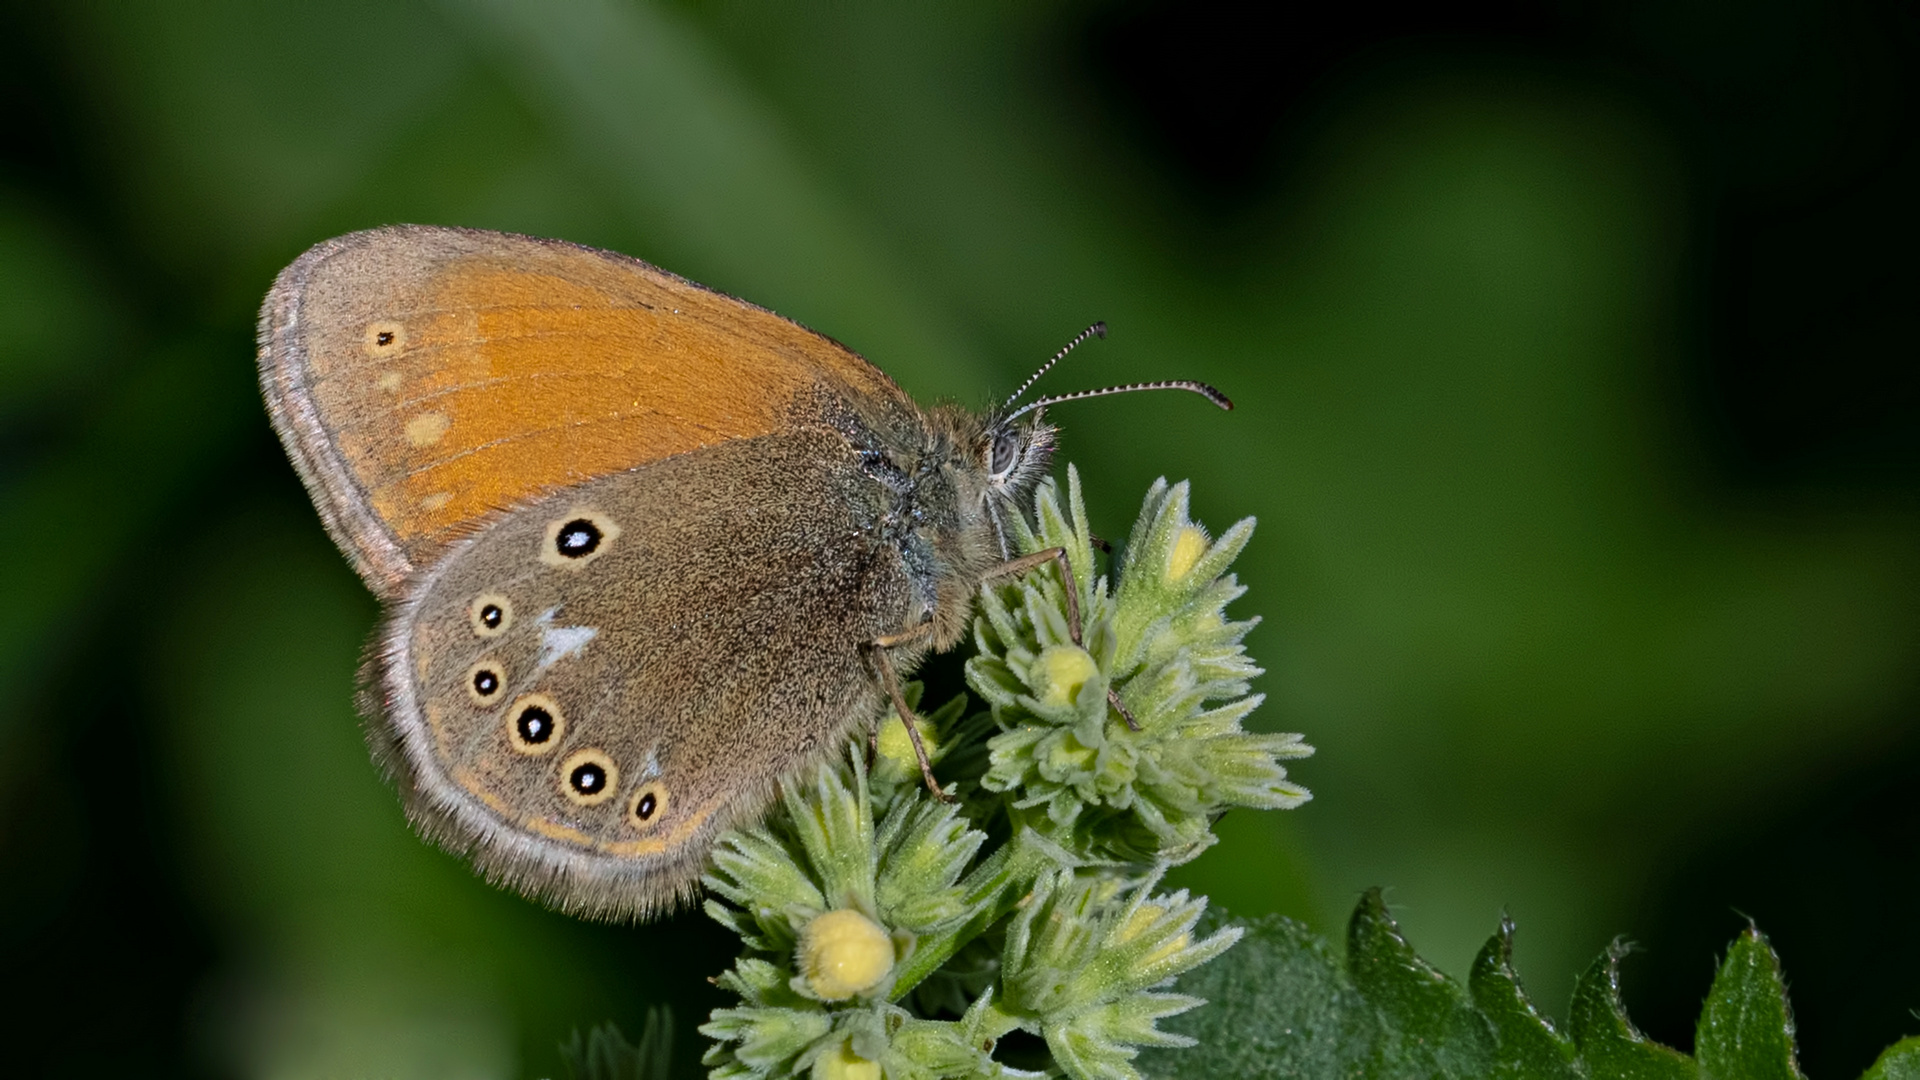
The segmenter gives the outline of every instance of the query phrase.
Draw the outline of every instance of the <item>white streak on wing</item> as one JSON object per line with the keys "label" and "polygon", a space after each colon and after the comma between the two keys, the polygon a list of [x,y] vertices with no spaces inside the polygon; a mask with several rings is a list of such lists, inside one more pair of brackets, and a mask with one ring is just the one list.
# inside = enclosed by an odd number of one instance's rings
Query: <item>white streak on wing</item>
{"label": "white streak on wing", "polygon": [[560,660],[577,656],[598,633],[598,628],[582,626],[573,627],[559,626],[549,626],[542,631],[541,652],[536,665],[536,672],[542,672]]}

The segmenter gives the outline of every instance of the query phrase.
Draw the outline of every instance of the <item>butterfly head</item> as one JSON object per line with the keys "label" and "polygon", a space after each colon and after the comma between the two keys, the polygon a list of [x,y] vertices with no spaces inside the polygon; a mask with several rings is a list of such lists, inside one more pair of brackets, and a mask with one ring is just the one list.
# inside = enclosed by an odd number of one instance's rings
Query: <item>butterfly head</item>
{"label": "butterfly head", "polygon": [[1212,386],[1187,379],[1131,384],[1043,397],[1014,409],[1014,405],[1038,379],[1089,338],[1106,336],[1105,322],[1096,322],[1079,334],[1036,371],[1002,405],[987,414],[980,437],[973,444],[985,481],[981,496],[983,511],[992,522],[1002,559],[1010,558],[1014,549],[1005,524],[1009,515],[1021,513],[1032,490],[1049,471],[1056,443],[1056,428],[1043,420],[1044,411],[1049,405],[1072,400],[1150,389],[1179,389],[1200,393],[1222,409],[1232,409],[1232,402]]}
{"label": "butterfly head", "polygon": [[1056,429],[1043,421],[1040,411],[1017,419],[1003,412],[989,414],[981,437],[974,448],[985,478],[982,497],[986,510],[993,519],[1003,548],[1009,544],[1004,525],[1004,515],[1019,512],[1035,485],[1049,473],[1056,442]]}

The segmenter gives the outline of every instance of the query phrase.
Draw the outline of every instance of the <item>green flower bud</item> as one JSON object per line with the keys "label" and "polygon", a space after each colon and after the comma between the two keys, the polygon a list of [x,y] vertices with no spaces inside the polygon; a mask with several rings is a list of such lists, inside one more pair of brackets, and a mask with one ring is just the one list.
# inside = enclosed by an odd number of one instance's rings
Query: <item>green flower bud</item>
{"label": "green flower bud", "polygon": [[[877,754],[881,760],[893,766],[900,772],[918,781],[920,777],[918,756],[905,726],[896,715],[890,713],[881,721],[877,737]],[[916,718],[916,728],[930,758],[938,755],[937,731],[933,724],[922,718]]]}

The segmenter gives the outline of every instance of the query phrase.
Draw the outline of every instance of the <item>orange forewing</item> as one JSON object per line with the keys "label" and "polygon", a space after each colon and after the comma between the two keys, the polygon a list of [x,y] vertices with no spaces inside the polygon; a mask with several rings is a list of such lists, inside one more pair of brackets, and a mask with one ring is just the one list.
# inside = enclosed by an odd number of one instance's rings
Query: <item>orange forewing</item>
{"label": "orange forewing", "polygon": [[408,226],[361,232],[318,245],[282,273],[261,314],[261,375],[273,419],[331,528],[371,585],[385,594],[470,521],[544,491],[730,439],[769,433],[793,423],[795,398],[824,380],[856,393],[912,406],[891,380],[847,348],[763,309],[708,290],[629,257],[552,241],[480,231]]}

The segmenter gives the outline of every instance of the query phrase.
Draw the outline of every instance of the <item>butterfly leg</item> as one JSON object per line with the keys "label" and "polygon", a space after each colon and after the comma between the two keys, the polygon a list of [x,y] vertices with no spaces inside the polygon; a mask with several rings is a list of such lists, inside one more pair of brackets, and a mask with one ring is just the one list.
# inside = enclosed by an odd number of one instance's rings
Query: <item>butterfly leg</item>
{"label": "butterfly leg", "polygon": [[[1011,560],[989,570],[983,576],[983,580],[1020,574],[1050,562],[1055,562],[1060,566],[1065,584],[1066,605],[1071,639],[1075,645],[1083,645],[1081,617],[1079,606],[1077,583],[1068,554],[1064,548],[1054,547]],[[1140,731],[1141,727],[1114,689],[1110,687],[1107,692],[1108,702],[1121,716],[1131,731]]]}
{"label": "butterfly leg", "polygon": [[983,581],[1001,577],[1015,576],[1050,562],[1056,562],[1061,569],[1065,590],[1067,614],[1071,639],[1075,645],[1083,644],[1077,582],[1068,554],[1064,548],[1054,547],[1016,558],[989,569],[982,576]]}
{"label": "butterfly leg", "polygon": [[[913,644],[930,635],[933,628],[931,623],[924,623],[901,633],[883,636],[867,644],[866,651],[872,665],[907,732],[920,766],[924,782],[933,796],[943,802],[953,803],[955,799],[942,790],[933,774],[930,761],[918,727],[918,717],[904,700],[899,678],[887,651],[892,648]],[[870,750],[877,751],[877,726],[870,738]]]}

